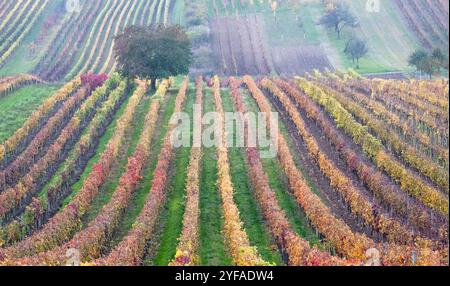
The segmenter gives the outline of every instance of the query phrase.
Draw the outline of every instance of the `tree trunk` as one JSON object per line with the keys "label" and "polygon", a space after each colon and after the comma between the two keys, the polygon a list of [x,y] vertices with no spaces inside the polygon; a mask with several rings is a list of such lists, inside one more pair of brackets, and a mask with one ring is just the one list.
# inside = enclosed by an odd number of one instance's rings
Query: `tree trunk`
{"label": "tree trunk", "polygon": [[127,86],[130,87],[134,85],[135,81],[135,80],[128,77],[127,78]]}
{"label": "tree trunk", "polygon": [[156,83],[157,79],[156,78],[152,78],[151,81],[151,87],[152,91],[156,91]]}

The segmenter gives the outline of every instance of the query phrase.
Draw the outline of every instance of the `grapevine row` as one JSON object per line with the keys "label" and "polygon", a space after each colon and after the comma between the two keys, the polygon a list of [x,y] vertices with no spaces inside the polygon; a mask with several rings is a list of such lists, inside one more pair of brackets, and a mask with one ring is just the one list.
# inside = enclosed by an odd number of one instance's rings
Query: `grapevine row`
{"label": "grapevine row", "polygon": [[[168,174],[173,154],[172,133],[175,124],[170,124],[163,142],[163,145],[158,157],[158,161],[154,171],[152,185],[143,208],[141,211],[132,228],[119,244],[112,250],[110,254],[94,262],[97,265],[113,265],[136,266],[141,265],[142,259],[144,255],[147,242],[153,232],[166,197],[165,190],[168,180]],[[187,77],[183,82],[178,93],[175,103],[174,114],[182,111],[186,97],[186,93],[189,81]]]}
{"label": "grapevine row", "polygon": [[422,233],[426,233],[429,229],[433,221],[427,209],[420,207],[410,206],[404,197],[403,193],[399,193],[396,186],[380,171],[366,163],[346,142],[342,135],[340,135],[336,127],[326,118],[317,105],[312,100],[284,81],[278,80],[275,82],[291,96],[297,105],[306,112],[308,117],[314,120],[321,128],[324,134],[335,147],[351,171],[353,171],[364,184],[373,194],[375,199],[381,204],[387,206],[403,217],[407,217],[407,225],[412,224]]}
{"label": "grapevine row", "polygon": [[[297,235],[293,230],[286,217],[286,213],[279,205],[274,191],[270,188],[267,175],[264,171],[259,154],[258,148],[251,147],[246,148],[247,162],[249,169],[249,176],[255,191],[255,196],[262,210],[264,218],[266,219],[269,229],[276,241],[281,251],[287,254],[287,260],[289,265],[331,265],[354,264],[358,261],[346,261],[328,254],[319,250],[315,247],[311,248],[308,242]],[[237,111],[243,113],[247,112],[239,91],[239,84],[234,80],[230,80],[232,95]],[[242,79],[254,97],[258,88],[251,77],[246,76]],[[248,122],[245,122],[245,130],[244,134],[247,135]],[[249,140],[246,135],[245,141]]]}
{"label": "grapevine row", "polygon": [[[114,59],[113,43],[111,43],[107,55],[104,65],[101,67],[98,66],[98,63],[97,64],[92,65],[92,69],[100,68],[100,72],[107,72],[108,69],[111,72],[115,70],[117,64]],[[131,15],[133,12],[137,12],[136,13],[132,22],[132,25],[136,21],[138,13],[142,10],[143,2],[139,4],[137,8],[135,8],[137,2],[135,2],[126,17],[125,22],[122,24],[123,11],[118,21],[119,24],[118,24],[115,29],[114,34],[115,36],[118,32],[120,26],[126,26],[129,24]],[[152,20],[153,15],[152,13],[149,17],[149,21]],[[156,0],[152,2],[156,3]],[[99,58],[98,56],[97,61],[97,63]]]}
{"label": "grapevine row", "polygon": [[30,167],[35,163],[48,148],[48,146],[66,125],[76,110],[85,99],[89,96],[87,88],[82,87],[71,97],[63,103],[63,105],[52,118],[50,118],[37,134],[27,147],[21,154],[17,156],[15,160],[8,165],[4,170],[0,171],[0,190],[5,190],[8,186],[12,186],[28,172]]}
{"label": "grapevine row", "polygon": [[336,192],[340,194],[343,199],[350,208],[351,212],[356,216],[362,219],[366,225],[370,226],[374,230],[387,236],[389,242],[401,244],[412,244],[414,241],[414,235],[398,221],[389,217],[382,213],[374,212],[376,206],[362,195],[361,195],[351,179],[347,177],[325,153],[321,151],[318,142],[311,134],[306,124],[300,116],[293,103],[274,83],[264,78],[261,82],[261,86],[275,96],[282,104],[297,128],[299,134],[303,139],[309,152],[316,162],[323,174],[330,180],[330,184]]}
{"label": "grapevine row", "polygon": [[[26,2],[26,0],[20,0],[16,1],[10,1],[12,5],[10,5],[5,18],[4,18],[0,24],[0,32],[4,32],[3,28],[7,27],[7,25],[13,16],[17,13],[19,8],[23,7]],[[32,1],[28,2],[31,3],[31,2]]]}
{"label": "grapevine row", "polygon": [[33,255],[47,251],[60,245],[73,236],[74,232],[78,229],[81,217],[86,213],[99,191],[101,186],[103,186],[113,166],[118,159],[119,153],[124,143],[124,136],[126,132],[132,125],[135,111],[145,94],[145,89],[142,82],[141,87],[136,90],[129,100],[124,112],[118,120],[117,124],[113,137],[109,140],[105,149],[87,177],[84,181],[82,187],[76,194],[70,203],[64,209],[59,212],[46,223],[42,229],[23,241],[12,247],[5,249],[3,255],[4,259],[13,261],[15,259]]}
{"label": "grapevine row", "polygon": [[[326,221],[321,224],[322,229],[328,232],[335,239],[335,243],[341,244],[341,247],[353,248],[353,252],[345,253],[347,257],[360,259],[364,258],[365,250],[378,246],[371,240],[364,235],[354,234],[344,224],[334,229],[333,221]],[[385,265],[405,265],[412,264],[412,254],[415,250],[415,246],[399,246],[392,244],[383,246],[382,260]],[[430,242],[426,240],[417,240],[416,243],[419,250],[416,264],[440,265],[440,252],[430,250]],[[301,123],[296,113],[292,104],[285,105],[283,104],[293,119],[294,122]],[[295,169],[289,169],[295,166],[292,160],[288,160],[289,156],[283,156],[282,163],[287,170],[294,172]],[[255,85],[253,88],[254,91],[252,95],[257,94],[266,110],[270,110],[269,104],[260,98],[265,98]],[[288,146],[283,141],[285,140],[278,140],[282,142],[280,146],[284,146],[285,148],[281,147],[281,156],[288,154]],[[317,144],[312,144],[314,139],[310,138],[305,140],[310,147],[316,145],[314,149],[316,153],[320,152]],[[326,213],[316,214],[318,221],[327,218]],[[303,180],[297,181],[298,177],[291,177],[289,182],[300,182]],[[296,124],[299,128],[299,132],[306,129],[304,125]],[[316,207],[320,207],[320,201],[315,200]],[[335,179],[335,186],[341,184],[339,180]],[[294,187],[302,187],[305,185],[300,183]],[[325,163],[323,154],[319,158]],[[281,98],[283,93],[277,92]],[[336,178],[343,177],[336,174]],[[327,219],[332,219],[336,221],[332,216]],[[301,199],[301,194],[296,195]],[[330,169],[330,163],[326,168]],[[336,236],[338,233],[342,237]],[[300,176],[299,172],[296,176]],[[320,210],[325,212],[325,209]],[[339,228],[344,226],[344,229]],[[346,235],[351,235],[350,238]],[[345,185],[350,186],[350,184]]]}
{"label": "grapevine row", "polygon": [[218,147],[216,148],[218,169],[218,177],[217,184],[222,200],[224,216],[224,235],[230,250],[231,256],[235,265],[242,266],[250,266],[267,265],[267,263],[260,258],[256,248],[251,246],[247,234],[243,228],[243,224],[240,218],[239,210],[234,202],[234,188],[231,179],[226,142],[225,117],[222,105],[222,101],[220,91],[220,81],[217,75],[214,79],[214,84],[213,88],[216,110],[219,117],[220,127]]}
{"label": "grapevine row", "polygon": [[[26,130],[20,129],[11,137],[5,142],[5,150],[9,151],[2,165],[4,166],[0,172],[0,192],[6,187],[12,185],[28,171],[29,165],[35,162],[42,154],[48,146],[65,126],[81,103],[89,96],[89,92],[87,88],[82,89],[77,87],[77,89],[66,90],[63,88],[55,97],[61,101],[56,103],[54,113],[50,112],[52,116],[46,118],[47,122],[43,122],[42,126],[35,126],[37,134],[31,134],[31,130]],[[19,131],[25,141],[29,141],[29,145],[19,146],[19,143],[27,143],[14,141],[15,136]],[[14,147],[23,150],[13,150]],[[47,100],[43,106],[47,103],[52,103]],[[33,115],[29,118],[34,118]]]}
{"label": "grapevine row", "polygon": [[163,12],[163,8],[165,4],[166,0],[159,0],[158,3],[158,7],[155,21],[156,23],[160,23],[161,21],[161,16]]}
{"label": "grapevine row", "polygon": [[172,3],[171,4],[171,0],[166,0],[165,3],[165,7],[163,21],[164,25],[167,25],[169,23],[169,19],[170,7]]}
{"label": "grapevine row", "polygon": [[449,117],[448,110],[435,106],[420,98],[412,96],[406,92],[405,92],[400,89],[398,89],[397,85],[390,81],[384,80],[375,79],[370,81],[373,87],[377,92],[390,94],[392,96],[396,97],[402,101],[409,104],[422,111],[430,113],[431,115],[443,120],[443,121],[448,122]]}
{"label": "grapevine row", "polygon": [[404,3],[409,1],[398,0],[394,0],[399,8],[406,19],[409,25],[414,31],[418,38],[427,49],[432,49],[433,45],[432,41],[426,36],[427,34],[420,25],[418,25],[414,19],[414,15],[412,15],[408,8],[407,9],[408,3]]}
{"label": "grapevine row", "polygon": [[102,27],[106,24],[106,20],[111,16],[109,16],[112,11],[113,7],[119,2],[115,1],[107,1],[106,4],[98,14],[87,38],[87,42],[84,44],[82,52],[78,58],[77,62],[72,66],[72,68],[65,78],[69,79],[75,76],[81,68],[83,63],[88,63],[92,57],[99,40],[98,34],[102,32]]}
{"label": "grapevine row", "polygon": [[[155,21],[156,21],[155,17],[154,17],[156,5],[157,5],[158,1],[154,0],[150,0],[152,1],[149,1],[145,8],[145,13],[146,17],[143,17],[141,20],[141,25],[148,25],[152,24],[152,20]],[[148,15],[147,13],[148,10]]]}
{"label": "grapevine row", "polygon": [[133,25],[137,25],[138,17],[140,16],[141,18],[144,13],[143,8],[145,5],[143,4],[149,1],[144,0],[140,0],[140,2],[136,10],[135,11],[133,19],[131,23]]}
{"label": "grapevine row", "polygon": [[[145,1],[143,0],[136,9],[134,17],[131,23],[133,25],[137,23],[138,15],[141,17],[141,24],[142,26],[145,19],[145,16],[149,8],[149,6],[151,2],[155,5],[156,1],[151,1],[147,0],[145,6],[144,3]],[[115,71],[116,69],[117,63],[114,59],[114,54],[112,49],[113,47],[111,44],[110,49],[110,51],[105,65],[102,67],[101,71],[106,72],[107,68],[111,72]],[[148,16],[150,22],[153,18],[153,12],[151,12]],[[128,20],[127,18],[125,25],[128,25]],[[117,31],[114,33],[117,34]]]}
{"label": "grapevine row", "polygon": [[2,1],[2,3],[0,3],[0,23],[4,22],[2,21],[10,14],[8,13],[14,6],[14,5],[18,3],[18,0],[16,3],[12,1]]}
{"label": "grapevine row", "polygon": [[[124,100],[126,84],[119,77],[115,75],[101,88],[98,89],[94,92],[101,93],[110,93],[107,99],[97,112],[87,128],[84,134],[76,144],[67,157],[62,167],[48,184],[43,193],[28,206],[20,219],[13,221],[10,225],[10,230],[6,231],[7,237],[3,238],[7,243],[16,240],[20,240],[32,231],[41,227],[60,207],[62,202],[72,191],[72,186],[85,168],[90,156],[95,150],[100,138],[104,133],[106,128],[111,122],[116,111]],[[117,85],[117,88],[110,90]]]}
{"label": "grapevine row", "polygon": [[[90,54],[88,58],[84,63],[83,67],[78,71],[78,74],[83,73],[91,69],[101,57],[101,55],[109,39],[112,27],[116,24],[117,20],[117,16],[119,12],[127,10],[126,8],[131,3],[128,1],[118,1],[112,8],[108,13],[104,19],[100,27],[99,31],[104,37],[96,37],[94,46],[92,49]],[[94,61],[94,63],[91,62]]]}
{"label": "grapevine row", "polygon": [[429,207],[445,215],[448,215],[448,199],[442,194],[433,188],[429,186],[416,176],[408,171],[404,166],[389,155],[380,141],[370,134],[364,126],[358,123],[346,109],[332,96],[303,79],[298,78],[297,82],[302,90],[315,101],[329,112],[339,127],[343,128],[345,132],[349,134],[358,145],[362,146],[364,151],[371,160],[382,170],[388,173],[395,181],[399,182],[402,188],[413,196],[425,203]]}
{"label": "grapevine row", "polygon": [[[4,42],[13,32],[14,34],[14,28],[17,27],[19,19],[21,21],[23,16],[26,20],[26,12],[33,11],[33,10],[36,6],[31,7],[34,1],[30,1],[26,0],[26,1],[19,2],[18,8],[19,6],[20,8],[9,14],[9,16],[11,21],[2,23],[5,25],[3,29],[4,30],[0,29],[0,43]],[[35,5],[37,1],[36,2],[34,2]]]}
{"label": "grapevine row", "polygon": [[449,107],[448,96],[448,85],[444,83],[444,80],[436,81],[436,83],[431,83],[426,81],[416,80],[411,80],[407,82],[403,81],[397,82],[389,81],[389,84],[393,85],[393,87],[396,87],[399,92],[403,92],[411,95],[426,101],[443,109],[448,111]]}
{"label": "grapevine row", "polygon": [[[125,6],[122,7],[116,10],[113,16],[113,20],[111,21],[105,34],[105,40],[99,50],[99,52],[93,63],[89,69],[93,71],[96,71],[100,63],[100,60],[102,60],[104,66],[107,66],[113,52],[114,42],[113,38],[119,31],[119,29],[122,24],[123,18],[125,14],[129,15],[131,11],[135,8],[136,1],[133,1],[133,6],[132,4],[130,8],[131,1],[126,1]],[[107,54],[107,58],[103,60],[103,54],[105,51]],[[100,70],[100,74],[104,72],[106,68],[104,70],[101,66]],[[106,47],[109,42],[109,48]],[[112,39],[110,43],[109,39]]]}
{"label": "grapevine row", "polygon": [[[129,24],[130,17],[133,12],[134,12],[136,8],[137,0],[134,0],[132,6],[127,9],[123,9],[117,21],[114,31],[112,35],[114,37],[119,33],[119,29],[122,29]],[[103,66],[99,67],[99,62],[101,57],[99,56],[94,64],[93,64],[91,69],[94,70],[98,67],[99,68],[99,73],[105,73],[108,68],[111,67],[111,62],[113,59],[113,57],[114,39],[113,39],[107,51],[107,54],[106,59],[103,60]],[[127,15],[125,19],[123,20],[126,11],[127,11]]]}
{"label": "grapevine row", "polygon": [[[46,180],[50,176],[55,172],[58,165],[63,159],[66,152],[77,139],[96,112],[97,107],[104,101],[105,97],[104,89],[100,89],[98,92],[94,91],[90,95],[83,103],[57,137],[42,157],[33,163],[30,163],[29,170],[25,176],[18,180],[17,184],[0,194],[0,217],[3,222],[8,221],[20,212],[24,206],[31,198],[31,196],[45,184]],[[90,93],[90,89],[86,85],[78,92],[80,101]],[[20,156],[12,165],[24,169],[19,165],[15,164],[23,158],[25,163],[31,162]],[[7,168],[7,175],[11,170]]]}
{"label": "grapevine row", "polygon": [[386,128],[384,123],[370,115],[368,111],[358,103],[349,98],[344,94],[333,91],[326,86],[319,84],[322,89],[329,92],[330,95],[342,105],[354,116],[371,129],[380,139],[384,143],[398,156],[415,169],[438,185],[442,190],[448,193],[449,183],[448,172],[442,167],[437,165],[421,154],[418,153],[414,148],[410,146],[395,133],[391,132]]}
{"label": "grapevine row", "polygon": [[73,14],[70,20],[64,26],[51,46],[36,67],[34,73],[38,74],[43,78],[50,80],[59,80],[67,73],[78,54],[76,49],[83,44],[85,40],[93,21],[96,19],[97,13],[99,15],[104,2],[100,0],[98,1],[87,1],[83,4],[81,13]]}
{"label": "grapevine row", "polygon": [[397,114],[402,115],[403,120],[407,120],[409,126],[421,132],[426,132],[430,140],[436,141],[443,146],[448,146],[448,130],[437,118],[432,116],[428,113],[418,109],[410,105],[391,95],[389,91],[381,92],[373,88],[373,81],[369,82],[365,82],[360,80],[358,81],[346,82],[346,85],[351,88],[372,97],[378,101],[383,103],[388,109],[392,110]]}
{"label": "grapevine row", "polygon": [[[41,14],[47,5],[50,0],[44,0],[45,2],[41,4],[37,11],[30,12],[26,17],[21,23],[23,24],[18,28],[14,38],[10,38],[6,40],[4,44],[8,43],[8,46],[2,46],[0,49],[0,53],[2,53],[0,57],[0,66],[6,61],[19,46],[22,42],[25,37],[29,32],[34,25],[37,19]],[[27,23],[27,25],[24,24]]]}
{"label": "grapevine row", "polygon": [[[125,171],[120,178],[119,183],[109,202],[105,205],[99,214],[86,228],[79,232],[68,242],[45,253],[39,254],[34,257],[27,258],[17,262],[20,266],[22,263],[36,265],[42,264],[47,265],[58,265],[63,264],[66,259],[62,256],[68,248],[75,248],[80,250],[83,261],[88,261],[94,259],[100,255],[100,253],[116,227],[120,221],[122,214],[128,203],[130,198],[141,178],[141,172],[150,154],[150,142],[155,129],[157,116],[160,104],[159,100],[155,100],[150,107],[146,117],[147,124],[141,134],[138,144],[134,153],[129,159]],[[146,82],[141,82],[138,88],[140,92],[145,93],[146,87]]]}
{"label": "grapevine row", "polygon": [[21,75],[10,77],[0,79],[0,98],[1,98],[7,95],[13,91],[25,85],[35,84],[36,83],[40,83],[41,81],[40,79],[32,75],[25,74],[21,74]]}
{"label": "grapevine row", "polygon": [[427,9],[428,14],[433,18],[435,22],[438,26],[441,31],[448,31],[449,27],[449,24],[447,20],[447,17],[445,17],[443,12],[439,8],[439,4],[436,4],[436,1],[431,0],[427,0],[423,3],[425,4],[425,9]]}
{"label": "grapevine row", "polygon": [[[426,8],[422,7],[416,0],[412,0],[407,2],[411,4],[409,5],[412,9],[415,16],[415,20],[421,22],[422,28],[426,31],[428,35],[431,35],[433,40],[439,45],[445,46],[446,44],[448,47],[448,29],[444,29],[444,30],[441,34],[439,30],[437,30],[434,24],[434,19],[430,19],[427,14]],[[429,7],[426,4],[425,7]]]}
{"label": "grapevine row", "polygon": [[441,3],[444,1],[440,0],[436,1],[431,0],[427,0],[427,3],[431,8],[434,12],[434,16],[438,19],[442,26],[443,25],[448,31],[449,22],[447,21],[448,15],[448,9],[449,8],[445,9],[445,4]]}
{"label": "grapevine row", "polygon": [[431,157],[435,154],[438,158],[448,164],[449,160],[449,152],[447,148],[444,148],[431,143],[429,137],[422,133],[415,130],[411,130],[407,125],[403,124],[400,117],[387,109],[380,103],[361,93],[358,93],[348,88],[340,81],[325,81],[323,83],[341,93],[350,96],[355,101],[370,109],[372,115],[382,119],[389,124],[401,132],[399,135],[403,134],[406,138],[405,139],[411,138],[416,140],[423,146],[418,146],[419,148],[405,142],[402,144],[414,147],[414,149],[424,150],[430,149],[433,153]]}
{"label": "grapevine row", "polygon": [[16,153],[20,152],[21,146],[26,146],[32,137],[28,135],[34,135],[39,126],[43,124],[57,107],[71,96],[76,89],[80,86],[81,82],[79,78],[77,78],[67,84],[44,102],[38,109],[34,111],[21,128],[20,128],[2,144],[0,144],[0,166]]}
{"label": "grapevine row", "polygon": [[[191,150],[189,164],[187,170],[186,184],[185,189],[186,193],[185,208],[183,219],[183,225],[174,260],[169,264],[173,266],[187,266],[199,264],[199,259],[197,254],[199,243],[199,218],[200,214],[199,197],[200,187],[199,185],[201,173],[200,169],[200,165],[202,158],[202,151],[201,147],[198,147],[198,142],[194,142],[194,145]],[[195,103],[200,109],[193,113],[196,121],[201,122],[202,115],[203,93],[203,79],[200,77],[196,79],[196,98]],[[200,138],[201,134],[198,133],[194,134],[194,138]]]}

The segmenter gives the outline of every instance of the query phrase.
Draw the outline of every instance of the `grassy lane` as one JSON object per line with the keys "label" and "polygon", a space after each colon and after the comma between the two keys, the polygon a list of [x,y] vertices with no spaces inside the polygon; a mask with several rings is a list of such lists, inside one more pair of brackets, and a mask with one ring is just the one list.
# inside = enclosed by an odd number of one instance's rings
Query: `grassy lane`
{"label": "grassy lane", "polygon": [[[276,194],[280,207],[286,212],[287,218],[295,231],[302,237],[309,241],[311,244],[320,246],[320,240],[315,231],[309,225],[306,215],[296,202],[294,197],[289,192],[287,179],[279,162],[276,158],[270,159],[261,158],[264,169],[268,177],[270,186]],[[248,110],[252,112],[259,112],[258,106],[251,96],[244,92],[244,97]],[[283,129],[283,123],[279,120],[280,129]]]}
{"label": "grassy lane", "polygon": [[[215,265],[230,265],[232,262],[227,252],[224,242],[224,238],[222,234],[223,224],[222,204],[219,193],[216,187],[217,177],[217,159],[215,147],[210,148],[203,148],[203,156],[201,166],[200,197],[200,237],[199,250],[200,264],[208,266]],[[203,107],[204,113],[214,111],[214,101],[211,89],[205,89],[204,105]]]}
{"label": "grassy lane", "polygon": [[26,120],[46,99],[52,95],[59,89],[60,85],[29,85],[21,88],[0,99],[0,142],[2,142],[14,133],[17,129],[21,127]]}
{"label": "grassy lane", "polygon": [[128,233],[136,219],[139,215],[145,203],[152,184],[153,177],[161,148],[163,144],[164,137],[167,131],[169,119],[172,115],[175,104],[176,94],[169,93],[166,98],[162,103],[157,124],[158,128],[155,131],[151,145],[151,153],[148,161],[143,171],[143,177],[134,193],[133,194],[127,209],[126,209],[124,217],[120,224],[112,242],[112,246],[116,246]]}
{"label": "grassy lane", "polygon": [[[251,245],[257,247],[258,252],[265,261],[278,265],[282,264],[282,259],[278,251],[275,243],[271,238],[270,234],[265,227],[261,209],[255,200],[252,194],[251,185],[248,176],[248,169],[245,160],[244,150],[241,148],[229,148],[229,157],[231,176],[234,188],[234,194],[235,202],[239,209],[240,213],[240,217],[243,223]],[[228,91],[222,91],[223,107],[225,112],[235,112],[231,97]],[[236,136],[234,136],[234,140],[236,140]]]}
{"label": "grassy lane", "polygon": [[118,184],[122,173],[126,170],[128,159],[133,153],[139,140],[140,135],[143,129],[144,120],[148,110],[151,101],[149,97],[145,97],[138,106],[134,115],[134,121],[132,125],[135,129],[130,130],[130,134],[125,138],[124,149],[119,156],[119,164],[113,168],[105,184],[102,186],[98,196],[94,200],[89,210],[87,211],[82,220],[85,225],[95,218],[102,209],[104,205],[108,203]]}
{"label": "grassy lane", "polygon": [[175,1],[172,14],[171,17],[171,23],[174,24],[184,25],[185,23],[184,15],[185,11],[185,5],[186,7],[185,1]]}
{"label": "grassy lane", "polygon": [[[162,233],[159,248],[154,260],[153,264],[159,266],[166,266],[172,260],[175,255],[176,249],[183,225],[183,220],[185,200],[186,171],[189,164],[190,154],[191,149],[187,147],[182,147],[175,151],[173,174],[169,187],[169,193],[162,215],[162,220],[166,221],[164,229]],[[195,101],[195,90],[191,89],[188,92],[184,110],[192,120],[193,116],[193,105]]]}

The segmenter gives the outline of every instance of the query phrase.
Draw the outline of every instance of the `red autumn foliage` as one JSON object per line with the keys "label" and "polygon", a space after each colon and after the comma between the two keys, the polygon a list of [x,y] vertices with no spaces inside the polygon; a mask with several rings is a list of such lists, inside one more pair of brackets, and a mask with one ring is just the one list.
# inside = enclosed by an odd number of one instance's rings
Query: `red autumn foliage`
{"label": "red autumn foliage", "polygon": [[83,85],[88,87],[90,90],[94,90],[98,87],[102,86],[104,83],[108,78],[109,77],[105,74],[94,74],[91,72],[89,72],[89,73],[81,75],[80,77]]}

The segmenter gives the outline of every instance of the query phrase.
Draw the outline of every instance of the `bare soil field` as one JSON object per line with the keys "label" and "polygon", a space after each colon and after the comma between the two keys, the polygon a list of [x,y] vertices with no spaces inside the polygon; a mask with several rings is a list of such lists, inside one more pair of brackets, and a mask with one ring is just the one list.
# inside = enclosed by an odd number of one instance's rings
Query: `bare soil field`
{"label": "bare soil field", "polygon": [[333,71],[334,69],[322,48],[315,45],[275,46],[268,47],[264,34],[262,20],[257,14],[250,15],[236,15],[218,18],[213,19],[210,23],[212,34],[213,48],[218,68],[221,74],[226,76],[235,75],[239,76],[247,74],[255,76],[260,75],[275,74],[274,73],[285,76],[294,75],[303,75],[316,69],[322,71],[327,69]]}

